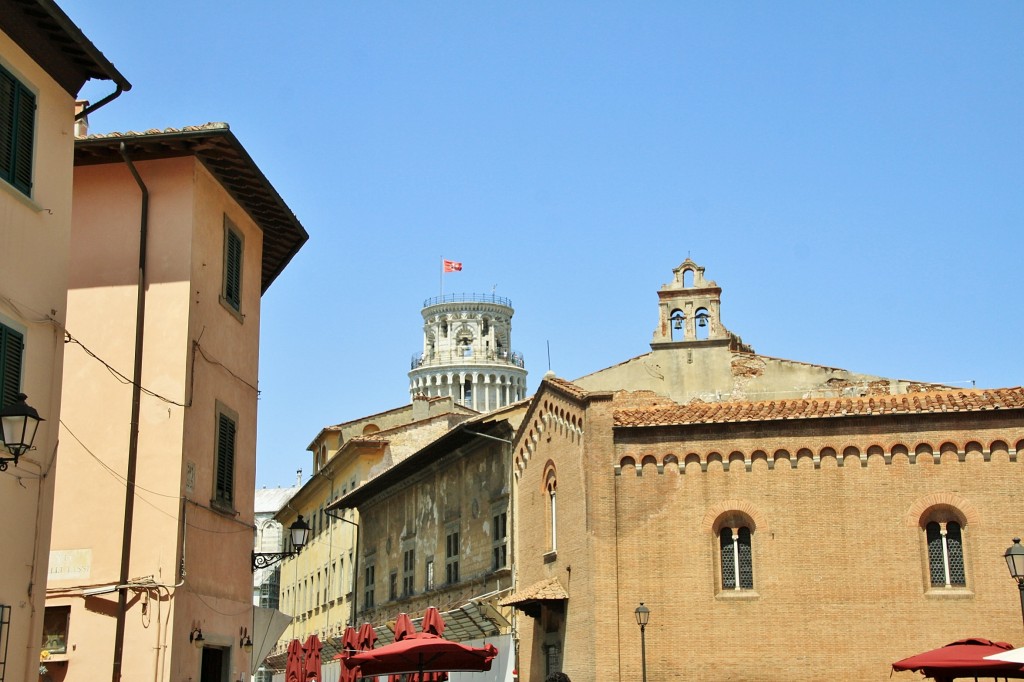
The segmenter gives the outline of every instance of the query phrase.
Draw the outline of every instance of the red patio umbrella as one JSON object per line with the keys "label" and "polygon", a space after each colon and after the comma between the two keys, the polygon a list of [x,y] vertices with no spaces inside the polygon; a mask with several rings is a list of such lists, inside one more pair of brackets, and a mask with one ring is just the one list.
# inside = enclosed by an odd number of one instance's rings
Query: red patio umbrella
{"label": "red patio umbrella", "polygon": [[[407,613],[400,613],[396,620],[394,628],[394,641],[402,641],[411,635],[415,634],[415,629],[411,619]],[[402,675],[399,674],[389,675],[389,682],[403,682]]]}
{"label": "red patio umbrella", "polygon": [[404,639],[371,651],[360,652],[347,659],[343,660],[343,664],[350,667],[359,666],[362,675],[418,674],[422,680],[423,673],[459,671],[480,672],[490,670],[492,662],[498,652],[491,643],[479,648],[468,646],[426,633],[416,633]]}
{"label": "red patio umbrella", "polygon": [[[358,648],[359,652],[367,652],[373,650],[378,638],[372,624],[366,621],[359,629],[357,638],[358,640]],[[365,672],[360,665],[359,670],[359,674],[360,678],[369,677],[372,673]],[[342,664],[346,664],[344,660]]]}
{"label": "red patio umbrella", "polygon": [[322,678],[321,659],[321,651],[323,646],[316,634],[311,634],[303,647],[304,652],[303,673],[302,679],[306,682],[321,682]]}
{"label": "red patio umbrella", "polygon": [[1024,668],[1021,664],[994,660],[984,660],[986,656],[1013,649],[1013,646],[1005,642],[995,642],[981,638],[970,638],[956,641],[937,649],[915,655],[892,664],[893,671],[911,670],[920,672],[941,682],[963,677],[971,678],[980,677],[998,677],[1024,679]]}
{"label": "red patio umbrella", "polygon": [[301,682],[302,676],[302,657],[303,649],[299,639],[294,639],[288,644],[285,673],[285,682]]}
{"label": "red patio umbrella", "polygon": [[[427,608],[421,626],[421,632],[442,637],[445,629],[446,625],[440,613],[436,607],[431,606]],[[415,675],[412,682],[444,682],[449,679],[447,672],[437,672],[435,673],[424,673]]]}
{"label": "red patio umbrella", "polygon": [[441,638],[446,626],[442,617],[436,607],[431,606],[426,609],[421,627],[421,632],[433,634]]}
{"label": "red patio umbrella", "polygon": [[[344,660],[355,653],[358,646],[358,635],[356,630],[353,626],[348,626],[345,631],[342,638],[342,652],[334,658]],[[359,676],[359,671],[358,667],[352,668],[348,668],[343,663],[341,667],[339,682],[355,682]]]}

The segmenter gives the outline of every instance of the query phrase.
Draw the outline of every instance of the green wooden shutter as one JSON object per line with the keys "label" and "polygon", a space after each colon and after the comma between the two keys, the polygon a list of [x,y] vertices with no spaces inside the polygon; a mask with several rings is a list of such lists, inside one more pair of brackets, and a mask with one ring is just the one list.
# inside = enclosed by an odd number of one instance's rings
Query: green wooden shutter
{"label": "green wooden shutter", "polygon": [[14,186],[26,194],[30,196],[32,185],[32,169],[36,100],[34,94],[24,88],[19,87],[16,146],[15,153]]}
{"label": "green wooden shutter", "polygon": [[225,256],[225,272],[224,295],[225,300],[236,310],[240,310],[240,294],[242,259],[242,242],[240,236],[230,228],[226,233]]}
{"label": "green wooden shutter", "polygon": [[30,194],[32,185],[32,170],[36,97],[10,73],[0,67],[0,177],[13,185],[25,194]]}
{"label": "green wooden shutter", "polygon": [[233,473],[235,450],[236,423],[225,414],[219,414],[217,449],[216,491],[215,496],[217,501],[227,504],[233,504]]}
{"label": "green wooden shutter", "polygon": [[0,325],[0,407],[5,407],[15,401],[21,387],[21,379],[24,338],[22,334],[8,327]]}
{"label": "green wooden shutter", "polygon": [[8,73],[0,67],[0,177],[13,185],[13,178],[15,138],[16,88],[18,82]]}

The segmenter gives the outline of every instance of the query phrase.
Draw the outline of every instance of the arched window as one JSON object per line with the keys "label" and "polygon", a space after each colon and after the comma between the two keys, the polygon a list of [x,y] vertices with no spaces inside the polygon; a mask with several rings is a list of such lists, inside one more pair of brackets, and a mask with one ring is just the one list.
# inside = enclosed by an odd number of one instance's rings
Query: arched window
{"label": "arched window", "polygon": [[961,523],[953,520],[932,520],[925,525],[931,587],[966,587],[962,531]]}
{"label": "arched window", "polygon": [[670,319],[670,333],[672,341],[681,341],[685,339],[685,315],[681,310],[676,309],[671,312]]}
{"label": "arched window", "polygon": [[724,526],[719,530],[721,568],[722,572],[722,590],[752,590],[754,586],[753,575],[753,564],[750,527],[744,525],[736,527]]}
{"label": "arched window", "polygon": [[696,338],[699,340],[707,340],[710,336],[710,314],[706,308],[700,308],[694,313]]}
{"label": "arched window", "polygon": [[557,482],[554,467],[550,465],[545,474],[545,489],[548,500],[548,518],[549,552],[553,552],[557,551],[557,501],[556,497],[557,487]]}

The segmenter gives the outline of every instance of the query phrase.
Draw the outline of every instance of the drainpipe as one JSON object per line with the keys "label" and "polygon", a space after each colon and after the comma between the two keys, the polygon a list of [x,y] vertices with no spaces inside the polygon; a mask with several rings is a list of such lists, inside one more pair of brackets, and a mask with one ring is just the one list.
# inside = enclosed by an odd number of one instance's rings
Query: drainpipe
{"label": "drainpipe", "polygon": [[[120,152],[128,168],[141,190],[139,265],[133,380],[132,404],[123,531],[119,585],[125,585],[129,579],[136,472],[137,468],[141,391],[146,282],[146,257],[148,222],[148,190],[128,155],[125,143],[121,141]],[[112,682],[120,682],[121,674],[127,606],[127,590],[119,589],[112,672]]]}
{"label": "drainpipe", "polygon": [[[131,88],[131,84],[126,82],[127,87],[118,82],[116,90],[94,104],[84,107],[83,110],[77,113],[74,118],[76,121],[85,119],[91,113],[112,101]],[[124,153],[122,144],[122,154]]]}

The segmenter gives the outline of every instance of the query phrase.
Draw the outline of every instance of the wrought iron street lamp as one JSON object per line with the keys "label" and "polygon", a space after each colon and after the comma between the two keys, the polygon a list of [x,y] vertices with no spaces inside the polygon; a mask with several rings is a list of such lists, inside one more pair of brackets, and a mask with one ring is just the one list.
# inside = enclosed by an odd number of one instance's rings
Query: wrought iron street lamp
{"label": "wrought iron street lamp", "polygon": [[641,602],[639,606],[635,609],[635,615],[638,626],[639,624],[641,635],[641,650],[642,672],[642,678],[643,682],[647,682],[646,657],[645,634],[645,629],[649,621],[650,615],[650,609]]}
{"label": "wrought iron street lamp", "polygon": [[16,467],[20,457],[32,448],[39,422],[44,421],[35,409],[26,403],[27,396],[23,393],[19,393],[13,403],[0,410],[0,422],[2,422],[3,439],[5,448],[13,457],[0,456],[0,472],[8,468],[8,462],[13,462]]}
{"label": "wrought iron street lamp", "polygon": [[1021,545],[1020,537],[1012,539],[1014,544],[1009,547],[1004,554],[1011,576],[1017,583],[1020,595],[1022,614],[1022,618],[1024,618],[1024,546]]}
{"label": "wrought iron street lamp", "polygon": [[252,557],[252,570],[269,567],[287,557],[293,556],[299,553],[306,543],[310,532],[310,527],[304,520],[302,515],[299,515],[296,521],[289,527],[291,543],[295,550],[291,551],[272,553],[258,553],[253,550]]}

